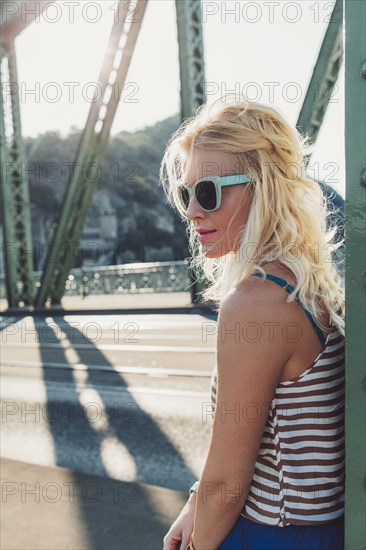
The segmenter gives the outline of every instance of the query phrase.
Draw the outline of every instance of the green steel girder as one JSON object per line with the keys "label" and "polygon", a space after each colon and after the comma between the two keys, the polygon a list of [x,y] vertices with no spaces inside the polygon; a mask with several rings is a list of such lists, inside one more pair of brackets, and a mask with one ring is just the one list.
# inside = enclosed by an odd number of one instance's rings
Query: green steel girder
{"label": "green steel girder", "polygon": [[[113,25],[106,54],[98,80],[100,100],[92,102],[87,121],[78,148],[75,164],[75,171],[71,176],[66,190],[62,209],[51,240],[46,259],[40,288],[36,298],[35,306],[44,306],[50,297],[51,303],[60,303],[65,287],[65,283],[72,265],[73,258],[78,248],[85,221],[98,180],[95,176],[88,175],[88,167],[100,167],[107,146],[112,124],[122,92],[132,55],[146,8],[147,0],[127,0],[120,3],[119,7],[121,16],[116,18]],[[122,15],[126,13],[130,15],[128,22]]]}
{"label": "green steel girder", "polygon": [[[206,101],[203,36],[201,0],[176,0],[177,29],[179,50],[180,80],[181,120],[191,117],[195,114],[197,108]],[[200,301],[199,291],[202,291],[205,285],[195,280],[190,272],[192,283],[191,288],[191,299],[192,303]]]}
{"label": "green steel girder", "polygon": [[364,550],[366,546],[366,339],[366,224],[366,88],[366,3],[355,0],[345,0],[345,126],[346,172],[346,312],[346,517],[345,550]]}
{"label": "green steel girder", "polygon": [[29,194],[26,165],[26,159],[21,130],[19,98],[19,92],[14,39],[6,40],[2,34],[1,44],[0,75],[1,127],[0,131],[1,149],[1,195],[4,235],[4,262],[8,307],[12,308],[32,304],[35,289],[33,281],[33,263],[30,210]]}
{"label": "green steel girder", "polygon": [[343,58],[343,0],[337,0],[334,7],[323,41],[312,75],[297,122],[298,129],[303,133],[308,135],[314,144],[316,140],[329,102],[338,77]]}
{"label": "green steel girder", "polygon": [[33,277],[33,251],[31,233],[31,227],[30,208],[26,158],[22,137],[16,60],[15,43],[16,36],[35,20],[47,6],[54,2],[45,0],[9,1],[5,0],[0,3],[1,44],[0,89],[1,113],[0,121],[1,159],[1,178],[0,193],[1,197],[4,231],[4,259],[6,288],[9,308],[32,304],[35,292]]}
{"label": "green steel girder", "polygon": [[206,101],[203,38],[201,0],[176,0],[177,27],[178,35],[180,73],[181,119],[193,116],[197,108]]}

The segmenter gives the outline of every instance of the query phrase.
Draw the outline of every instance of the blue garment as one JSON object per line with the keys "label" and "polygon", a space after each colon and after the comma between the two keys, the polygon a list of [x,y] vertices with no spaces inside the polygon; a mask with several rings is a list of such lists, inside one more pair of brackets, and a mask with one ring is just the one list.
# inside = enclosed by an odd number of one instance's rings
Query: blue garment
{"label": "blue garment", "polygon": [[237,521],[232,529],[220,545],[219,550],[344,550],[344,516],[334,521],[325,524],[317,525],[290,525],[282,527],[260,524],[250,520],[240,515]]}

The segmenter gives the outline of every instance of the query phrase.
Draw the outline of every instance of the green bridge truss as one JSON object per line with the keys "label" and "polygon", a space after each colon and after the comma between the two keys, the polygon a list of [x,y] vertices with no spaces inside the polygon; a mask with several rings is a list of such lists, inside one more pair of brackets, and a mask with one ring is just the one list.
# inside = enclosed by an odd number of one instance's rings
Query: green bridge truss
{"label": "green bridge truss", "polygon": [[[1,101],[0,134],[2,155],[1,162],[1,196],[4,232],[4,261],[9,312],[13,308],[60,303],[97,182],[93,178],[87,179],[83,168],[90,163],[101,163],[108,141],[119,98],[109,90],[116,83],[116,90],[122,90],[138,36],[148,0],[120,0],[119,8],[125,13],[135,12],[134,24],[129,24],[121,17],[113,25],[106,54],[99,76],[99,88],[104,92],[100,101],[92,103],[87,121],[77,151],[76,170],[68,183],[62,207],[56,222],[37,295],[34,290],[29,196],[24,148],[22,140],[15,51],[14,42],[16,37],[32,20],[32,16],[27,16],[27,22],[22,21],[16,2],[4,0],[0,5],[1,31]],[[346,323],[347,335],[346,358],[347,384],[346,419],[347,471],[346,494],[346,550],[361,550],[366,548],[366,405],[365,288],[366,284],[365,243],[366,210],[365,205],[366,177],[365,140],[366,122],[366,3],[358,0],[337,0],[312,76],[297,124],[299,128],[316,140],[336,81],[345,51],[346,99],[346,287],[347,313]],[[193,115],[197,107],[205,101],[205,85],[201,6],[200,0],[176,0],[181,90],[181,119]],[[42,10],[50,1],[27,2],[30,6]],[[192,300],[196,297],[200,285],[193,287]]]}

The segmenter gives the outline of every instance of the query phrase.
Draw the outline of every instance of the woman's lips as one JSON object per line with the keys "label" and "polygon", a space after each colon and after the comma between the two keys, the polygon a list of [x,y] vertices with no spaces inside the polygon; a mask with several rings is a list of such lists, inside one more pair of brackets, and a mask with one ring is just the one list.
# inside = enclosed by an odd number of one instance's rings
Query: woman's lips
{"label": "woman's lips", "polygon": [[214,232],[215,234],[216,230],[211,230],[213,231],[208,231],[204,233],[199,233],[198,235],[198,239],[201,243],[204,242],[208,241],[213,234]]}

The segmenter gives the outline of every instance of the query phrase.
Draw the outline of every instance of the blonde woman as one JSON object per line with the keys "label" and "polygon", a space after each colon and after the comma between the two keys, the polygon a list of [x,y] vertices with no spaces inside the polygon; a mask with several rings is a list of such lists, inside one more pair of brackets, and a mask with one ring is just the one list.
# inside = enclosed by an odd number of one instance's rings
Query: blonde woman
{"label": "blonde woman", "polygon": [[182,549],[213,550],[334,550],[343,548],[344,473],[344,292],[341,279],[332,261],[332,253],[338,245],[331,244],[336,230],[326,232],[327,204],[317,183],[306,178],[304,167],[305,142],[279,111],[269,106],[245,101],[236,102],[225,98],[210,106],[202,106],[193,118],[185,121],[169,142],[162,162],[161,181],[169,199],[186,221],[194,264],[210,283],[202,295],[205,300],[214,300],[218,305],[217,357],[211,384],[211,398],[214,411],[210,444],[200,480],[192,487],[189,499],[164,539],[164,550]]}

